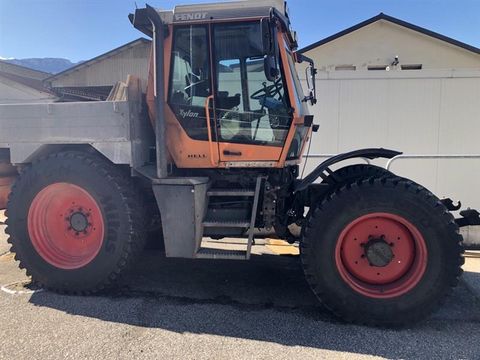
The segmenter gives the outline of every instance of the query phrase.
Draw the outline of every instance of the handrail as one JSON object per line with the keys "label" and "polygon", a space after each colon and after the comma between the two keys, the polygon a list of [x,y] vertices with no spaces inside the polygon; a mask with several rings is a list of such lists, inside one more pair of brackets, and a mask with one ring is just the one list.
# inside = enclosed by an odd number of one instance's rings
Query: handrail
{"label": "handrail", "polygon": [[214,160],[214,146],[212,138],[211,130],[210,111],[209,107],[210,101],[214,98],[212,94],[206,98],[205,105],[206,117],[207,125],[208,137],[210,153],[210,159],[211,163],[213,166],[217,166],[218,164],[219,163]]}
{"label": "handrail", "polygon": [[[480,154],[402,154],[394,157],[388,160],[385,166],[385,169],[389,170],[394,162],[398,160],[405,159],[480,159]],[[334,156],[338,154],[309,154],[302,157],[309,158],[329,158]],[[360,158],[370,165],[370,160],[365,158]]]}
{"label": "handrail", "polygon": [[394,157],[388,160],[385,166],[385,170],[390,170],[392,163],[398,160],[403,159],[480,159],[480,154],[402,154]]}

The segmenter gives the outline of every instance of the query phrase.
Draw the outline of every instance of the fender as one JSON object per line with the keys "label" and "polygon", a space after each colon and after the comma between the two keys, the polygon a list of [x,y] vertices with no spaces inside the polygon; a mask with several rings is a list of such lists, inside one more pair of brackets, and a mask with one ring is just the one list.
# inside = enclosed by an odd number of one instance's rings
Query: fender
{"label": "fender", "polygon": [[369,159],[384,158],[390,159],[403,153],[398,151],[380,148],[369,148],[356,150],[350,152],[339,154],[326,160],[319,165],[309,174],[304,178],[297,181],[294,186],[294,193],[304,190],[311,184],[317,180],[318,178],[322,176],[323,172],[328,170],[329,166],[348,159],[357,158],[365,158]]}

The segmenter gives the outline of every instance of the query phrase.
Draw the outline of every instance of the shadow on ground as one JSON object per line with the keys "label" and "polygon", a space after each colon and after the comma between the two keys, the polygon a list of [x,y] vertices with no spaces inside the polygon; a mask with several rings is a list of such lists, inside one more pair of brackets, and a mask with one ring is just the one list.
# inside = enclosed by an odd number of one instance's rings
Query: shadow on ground
{"label": "shadow on ground", "polygon": [[146,328],[163,329],[179,333],[207,334],[275,343],[290,346],[297,346],[395,358],[473,358],[480,353],[480,344],[471,338],[480,331],[480,308],[477,300],[461,283],[442,309],[429,320],[410,329],[392,330],[369,328],[345,324],[337,320],[321,308],[305,282],[298,258],[274,256],[254,256],[250,262],[214,261],[194,261],[178,259],[165,259],[161,253],[149,252],[120,290],[99,296],[89,297],[67,296],[44,292],[32,294],[30,302],[36,305],[57,309],[66,313]]}

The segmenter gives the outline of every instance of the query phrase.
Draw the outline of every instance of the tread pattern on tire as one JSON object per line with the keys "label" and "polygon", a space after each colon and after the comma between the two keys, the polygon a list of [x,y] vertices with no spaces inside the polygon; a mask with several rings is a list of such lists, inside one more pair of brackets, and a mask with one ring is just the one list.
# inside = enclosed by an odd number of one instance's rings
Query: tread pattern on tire
{"label": "tread pattern on tire", "polygon": [[337,169],[333,174],[340,178],[340,181],[336,181],[333,176],[329,176],[324,180],[337,188],[357,180],[375,177],[395,176],[394,174],[384,168],[375,165],[367,164],[354,164]]}
{"label": "tread pattern on tire", "polygon": [[[78,151],[66,151],[64,152],[54,153],[38,159],[28,166],[23,169],[13,186],[9,198],[6,213],[6,227],[5,231],[8,236],[7,242],[11,245],[10,251],[15,254],[15,260],[18,260],[20,269],[26,269],[27,276],[32,276],[32,281],[40,286],[56,292],[63,293],[88,295],[108,289],[114,286],[120,279],[123,274],[130,269],[143,250],[145,241],[143,221],[144,223],[143,208],[140,196],[134,186],[128,174],[123,171],[116,166],[102,159],[98,156]],[[30,273],[29,266],[16,250],[16,242],[21,240],[16,238],[10,231],[9,226],[10,218],[16,211],[17,196],[20,196],[19,192],[24,184],[24,180],[28,178],[33,168],[42,166],[42,162],[53,160],[76,160],[82,162],[107,179],[121,197],[126,209],[126,214],[128,219],[129,237],[126,245],[122,250],[123,252],[121,258],[117,261],[114,269],[97,284],[94,288],[79,291],[76,289],[62,289],[49,286],[36,279],[34,275]]]}
{"label": "tread pattern on tire", "polygon": [[[462,242],[463,238],[459,233],[459,229],[452,215],[436,196],[426,189],[410,180],[392,175],[359,178],[344,185],[326,196],[323,200],[314,210],[310,211],[307,217],[307,223],[300,246],[301,258],[302,265],[307,281],[314,293],[323,305],[330,311],[347,322],[384,327],[400,327],[405,326],[414,321],[425,318],[439,308],[444,302],[446,297],[458,283],[460,277],[463,272],[462,267],[464,263]],[[448,237],[452,240],[449,244],[451,252],[448,261],[444,266],[448,267],[448,277],[443,280],[445,284],[445,291],[439,298],[429,304],[429,308],[418,309],[407,318],[385,319],[384,321],[374,320],[361,314],[354,316],[346,316],[341,302],[334,302],[322,285],[316,282],[316,276],[312,264],[313,260],[309,251],[315,241],[319,241],[316,233],[312,232],[312,221],[320,217],[322,213],[327,212],[330,204],[346,193],[356,188],[362,188],[382,184],[380,185],[396,188],[401,187],[428,202],[432,212],[441,219],[448,229]]]}

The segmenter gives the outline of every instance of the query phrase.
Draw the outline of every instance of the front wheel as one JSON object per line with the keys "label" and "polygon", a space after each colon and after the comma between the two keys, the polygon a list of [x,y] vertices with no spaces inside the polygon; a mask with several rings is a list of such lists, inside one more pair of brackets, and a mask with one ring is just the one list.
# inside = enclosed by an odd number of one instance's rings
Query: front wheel
{"label": "front wheel", "polygon": [[461,243],[462,239],[452,216],[438,199],[426,189],[408,180],[390,176],[381,178],[369,178],[344,186],[326,198],[310,215],[301,244],[301,255],[305,273],[313,291],[325,305],[337,315],[348,321],[371,325],[396,326],[408,324],[424,318],[434,311],[452,287],[457,284],[463,262]]}
{"label": "front wheel", "polygon": [[34,282],[53,290],[62,292],[89,293],[98,291],[114,285],[122,273],[126,271],[140,253],[144,242],[143,209],[129,175],[116,166],[97,156],[79,152],[70,151],[51,155],[36,161],[22,172],[13,187],[7,209],[7,233],[17,260]]}

